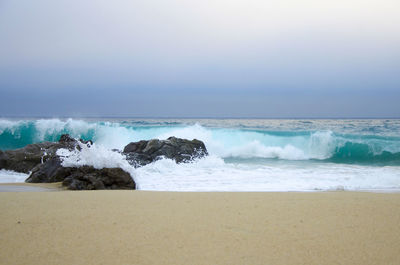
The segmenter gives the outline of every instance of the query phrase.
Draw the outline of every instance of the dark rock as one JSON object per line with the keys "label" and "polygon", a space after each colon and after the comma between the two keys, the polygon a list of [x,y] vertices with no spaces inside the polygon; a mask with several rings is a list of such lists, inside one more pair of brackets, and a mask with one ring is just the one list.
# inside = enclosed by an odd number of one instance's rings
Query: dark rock
{"label": "dark rock", "polygon": [[0,160],[0,169],[4,169],[11,170],[18,172],[27,173],[33,169],[37,164],[39,164],[49,156],[54,155],[60,144],[56,143],[44,142],[43,143],[26,145],[26,147],[14,150],[7,150],[2,153]]}
{"label": "dark rock", "polygon": [[62,168],[62,172],[58,172],[60,176],[63,175],[64,179],[62,184],[69,189],[74,190],[88,190],[111,189],[135,189],[136,185],[129,173],[125,172],[120,168],[110,168],[96,169],[90,166],[83,166],[81,167],[68,167]]}
{"label": "dark rock", "polygon": [[32,183],[46,183],[59,182],[63,181],[65,177],[62,173],[64,168],[62,167],[60,158],[58,156],[54,156],[44,162],[37,165],[33,168],[30,175],[25,181],[25,182]]}
{"label": "dark rock", "polygon": [[75,143],[76,141],[77,140],[71,137],[70,136],[69,134],[64,134],[60,136],[59,143],[66,144],[71,143]]}
{"label": "dark rock", "polygon": [[[91,166],[73,167],[63,167],[61,159],[56,153],[58,149],[63,148],[70,150],[76,149],[81,150],[80,142],[89,146],[93,143],[90,141],[76,140],[67,135],[62,135],[57,143],[47,142],[28,145],[23,148],[14,150],[0,151],[0,168],[27,173],[31,171],[30,177],[25,182],[36,183],[62,182],[68,189],[78,190],[105,189],[135,189],[136,185],[130,174],[124,171],[120,168],[110,168],[96,169]],[[161,140],[155,139],[148,141],[141,141],[128,144],[124,149],[122,153],[126,156],[129,162],[136,167],[148,164],[163,157],[175,160],[177,163],[186,162],[208,155],[207,150],[203,142],[195,139],[191,141],[174,137],[171,137],[166,140]]]}
{"label": "dark rock", "polygon": [[[66,148],[71,149],[76,148],[79,150],[81,150],[80,145],[79,145],[77,140],[69,136],[71,135],[68,134],[64,134],[60,136],[59,143],[64,145],[65,147]],[[79,142],[84,144],[88,146],[86,147],[89,147],[94,144],[93,143],[90,139],[86,141],[82,139],[79,139]]]}
{"label": "dark rock", "polygon": [[41,183],[62,182],[65,187],[72,190],[86,190],[109,189],[135,189],[136,185],[130,174],[124,171],[120,168],[110,168],[96,169],[92,166],[72,167],[63,167],[59,158],[53,158],[39,165],[32,170],[32,173],[26,182],[33,183]]}
{"label": "dark rock", "polygon": [[197,158],[201,158],[209,154],[203,142],[195,139],[190,141],[188,140],[174,137],[170,137],[166,140],[153,139],[148,141],[133,142],[124,147],[123,154],[126,155],[128,161],[135,167],[146,165],[163,157],[175,160],[178,163],[185,162],[189,162]]}
{"label": "dark rock", "polygon": [[89,147],[92,145],[92,141],[77,140],[66,134],[61,136],[59,142],[45,142],[27,145],[26,147],[14,150],[0,151],[0,169],[7,169],[27,173],[31,171],[30,175],[25,182],[34,183],[43,183],[62,182],[65,187],[74,190],[113,189],[135,189],[136,185],[130,174],[124,171],[120,168],[110,168],[96,169],[90,166],[74,167],[63,167],[61,159],[56,153],[58,149],[63,148],[70,150],[76,149],[79,150],[81,149],[79,142],[85,144]]}
{"label": "dark rock", "polygon": [[130,143],[126,146],[125,147],[123,151],[125,153],[140,152],[144,150],[147,145],[147,143],[150,141],[141,140],[143,141],[136,142],[132,142]]}
{"label": "dark rock", "polygon": [[[110,168],[96,169],[92,166],[72,167],[63,167],[60,157],[56,155],[56,149],[49,158],[44,161],[37,164],[32,170],[31,174],[25,181],[29,183],[43,183],[62,182],[67,189],[78,190],[111,189],[135,189],[136,185],[129,173],[126,172],[119,168]],[[66,148],[71,149],[76,147],[79,151],[79,146],[76,140],[71,138],[67,135],[63,135],[59,142],[60,148]],[[91,142],[82,142],[90,145]]]}
{"label": "dark rock", "polygon": [[6,168],[7,164],[8,157],[7,156],[1,149],[0,152],[0,169]]}
{"label": "dark rock", "polygon": [[[72,138],[69,135],[65,134],[60,137],[59,142],[45,142],[33,144],[28,145],[22,148],[13,150],[7,150],[0,153],[0,169],[4,169],[11,170],[18,172],[27,173],[29,172],[38,165],[47,161],[48,159],[56,157],[57,150],[61,148],[65,148],[71,150],[77,147],[79,148],[78,141]],[[81,141],[86,144],[91,144],[88,142]]]}

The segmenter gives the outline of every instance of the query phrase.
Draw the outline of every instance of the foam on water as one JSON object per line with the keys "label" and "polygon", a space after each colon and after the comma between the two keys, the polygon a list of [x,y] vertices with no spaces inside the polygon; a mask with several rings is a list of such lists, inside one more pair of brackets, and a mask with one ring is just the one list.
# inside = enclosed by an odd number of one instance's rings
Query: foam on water
{"label": "foam on water", "polygon": [[36,139],[39,141],[44,141],[45,139],[52,138],[53,135],[57,135],[65,133],[69,133],[75,137],[81,137],[96,128],[96,124],[90,123],[80,120],[68,119],[64,121],[57,119],[40,119],[35,122],[35,126],[37,130]]}
{"label": "foam on water", "polygon": [[97,169],[106,168],[113,168],[118,167],[131,174],[134,179],[135,172],[134,168],[128,163],[125,157],[121,153],[112,151],[108,149],[101,145],[94,144],[88,147],[86,144],[80,144],[80,150],[77,149],[70,151],[67,149],[61,149],[57,150],[57,155],[61,156],[62,165],[65,167],[78,167],[86,165],[91,166]]}
{"label": "foam on water", "polygon": [[11,183],[24,182],[29,176],[29,174],[20,173],[12,171],[1,169],[0,172],[0,183]]}
{"label": "foam on water", "polygon": [[16,121],[4,120],[0,120],[0,136],[5,130],[9,130],[12,134],[14,134],[17,128],[18,128],[26,122],[22,121]]}
{"label": "foam on water", "polygon": [[[40,119],[12,121],[0,119],[0,149],[12,149],[39,141],[57,141],[61,134],[68,133],[76,138],[91,139],[95,142],[89,149],[86,145],[81,145],[81,151],[61,149],[57,152],[62,158],[63,166],[75,166],[90,165],[96,168],[111,167],[120,167],[131,174],[140,189],[152,190],[201,191],[272,191],[349,190],[400,190],[400,120],[394,120],[206,120],[80,120]],[[121,150],[130,142],[155,138],[165,139],[171,136],[203,140],[211,156],[185,164],[176,164],[173,160],[163,159],[137,169],[131,167],[122,154],[110,150],[115,148]],[[0,171],[0,182],[18,182],[26,179],[28,175]]]}
{"label": "foam on water", "polygon": [[196,123],[195,125],[182,128],[178,128],[160,135],[155,138],[165,139],[172,135],[182,138],[191,139],[195,138],[204,142],[209,152],[223,158],[230,157],[237,157],[248,158],[253,157],[272,158],[276,158],[292,160],[304,160],[313,158],[324,159],[330,156],[333,146],[326,143],[332,140],[331,132],[318,132],[311,135],[311,142],[309,135],[303,136],[297,136],[285,137],[267,134],[255,131],[246,131],[234,129],[222,129],[218,128],[212,129],[205,128]]}
{"label": "foam on water", "polygon": [[[400,164],[400,137],[397,130],[400,122],[379,121],[381,125],[376,120],[371,120],[369,128],[364,121],[359,121],[358,134],[345,134],[347,127],[351,127],[348,121],[326,121],[326,126],[320,121],[279,121],[285,125],[278,125],[276,121],[262,120],[265,128],[261,130],[261,120],[257,124],[257,129],[243,129],[245,121],[237,121],[235,127],[226,128],[227,124],[232,125],[232,121],[220,121],[222,127],[206,127],[196,123],[188,125],[174,121],[157,122],[153,121],[147,123],[135,121],[128,122],[88,121],[69,119],[65,120],[53,119],[40,119],[38,120],[16,121],[0,120],[0,149],[11,149],[21,147],[27,144],[42,141],[57,141],[62,134],[67,133],[76,138],[90,139],[103,147],[121,149],[128,143],[132,141],[147,140],[153,138],[165,139],[171,136],[189,139],[195,138],[204,141],[210,153],[223,158],[231,157],[250,158],[275,158],[287,160],[305,160],[314,159],[345,163],[375,162],[395,164]],[[365,131],[381,131],[385,128],[385,133],[365,134]],[[274,129],[287,129],[277,131],[269,130],[272,124],[278,126]],[[332,122],[336,127],[336,131],[323,129],[333,127]],[[308,130],[310,127],[318,129],[314,131]],[[392,132],[389,136],[389,127],[392,127]],[[206,124],[211,122],[207,120]]]}
{"label": "foam on water", "polygon": [[307,191],[330,190],[385,190],[398,191],[400,187],[400,170],[396,167],[372,167],[366,166],[313,163],[307,164],[278,164],[272,161],[261,164],[242,164],[226,163],[220,158],[212,156],[187,164],[178,164],[166,159],[158,161],[136,170],[136,180],[139,184],[140,189],[147,190],[190,191]]}

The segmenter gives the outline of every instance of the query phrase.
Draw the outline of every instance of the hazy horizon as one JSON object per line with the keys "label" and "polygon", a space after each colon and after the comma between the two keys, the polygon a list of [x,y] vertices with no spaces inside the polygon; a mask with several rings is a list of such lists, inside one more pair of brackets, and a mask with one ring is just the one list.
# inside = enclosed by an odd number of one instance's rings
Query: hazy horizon
{"label": "hazy horizon", "polygon": [[53,114],[45,115],[47,114],[39,115],[35,114],[31,115],[27,114],[0,114],[0,119],[68,119],[102,119],[100,118],[109,119],[167,119],[234,119],[254,119],[277,120],[281,119],[284,120],[350,120],[382,120],[386,119],[391,120],[399,120],[400,116],[346,116],[338,116],[336,117],[332,116],[323,116],[319,117],[313,116],[169,116],[165,115],[155,116],[120,115],[96,115],[84,114],[86,115],[69,114],[51,115]]}
{"label": "hazy horizon", "polygon": [[198,117],[235,118],[400,118],[400,2],[393,0],[306,1],[218,0],[189,1],[169,0],[130,1],[124,0],[110,1],[51,1],[47,0],[29,1],[2,0],[0,6],[0,117],[85,117],[194,118]]}

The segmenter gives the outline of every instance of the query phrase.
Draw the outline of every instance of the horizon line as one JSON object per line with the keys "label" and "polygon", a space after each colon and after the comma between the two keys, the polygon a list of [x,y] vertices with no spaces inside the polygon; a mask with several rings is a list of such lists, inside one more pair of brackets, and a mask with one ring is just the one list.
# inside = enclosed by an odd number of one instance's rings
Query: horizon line
{"label": "horizon line", "polygon": [[314,120],[335,119],[340,120],[361,119],[400,119],[400,117],[391,116],[375,117],[356,117],[358,116],[350,117],[328,117],[330,116],[322,117],[312,117],[308,116],[298,117],[258,117],[260,116],[255,117],[249,116],[237,117],[221,116],[223,117],[207,116],[192,116],[194,117],[186,116],[141,116],[119,115],[60,115],[56,116],[52,115],[0,115],[0,119],[9,118],[44,119],[92,119],[96,118],[101,119],[101,118],[112,119],[124,118],[135,119],[267,119],[274,120],[278,119],[289,120],[298,120],[307,119]]}

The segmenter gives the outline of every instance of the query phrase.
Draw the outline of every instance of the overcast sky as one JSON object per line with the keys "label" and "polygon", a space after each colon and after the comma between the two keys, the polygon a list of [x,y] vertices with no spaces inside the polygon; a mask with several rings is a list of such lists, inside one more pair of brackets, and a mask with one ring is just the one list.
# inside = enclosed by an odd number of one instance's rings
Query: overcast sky
{"label": "overcast sky", "polygon": [[0,116],[18,115],[27,116],[105,116],[178,117],[268,117],[284,118],[309,117],[400,117],[400,0],[171,0],[78,0],[0,0]]}

